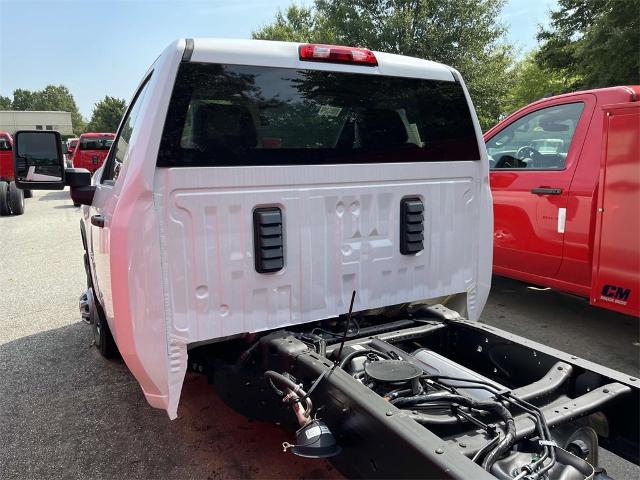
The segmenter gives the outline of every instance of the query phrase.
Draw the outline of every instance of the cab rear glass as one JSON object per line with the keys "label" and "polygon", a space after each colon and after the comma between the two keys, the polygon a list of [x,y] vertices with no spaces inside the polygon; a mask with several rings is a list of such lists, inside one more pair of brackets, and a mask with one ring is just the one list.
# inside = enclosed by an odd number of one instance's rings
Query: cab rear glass
{"label": "cab rear glass", "polygon": [[109,150],[114,141],[113,137],[90,137],[86,138],[82,138],[79,142],[79,146],[80,150]]}
{"label": "cab rear glass", "polygon": [[460,83],[443,81],[326,71],[215,64],[182,63],[177,75],[163,132],[158,160],[158,166],[233,166],[420,162],[480,160],[478,143],[467,101]]}

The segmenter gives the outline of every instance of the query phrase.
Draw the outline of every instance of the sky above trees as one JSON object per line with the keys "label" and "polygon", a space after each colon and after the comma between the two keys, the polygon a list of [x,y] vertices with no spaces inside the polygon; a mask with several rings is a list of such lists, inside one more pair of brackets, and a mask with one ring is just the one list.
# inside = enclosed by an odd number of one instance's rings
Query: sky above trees
{"label": "sky above trees", "polygon": [[[8,19],[0,30],[0,95],[11,97],[15,89],[42,90],[49,84],[66,86],[74,96],[80,112],[89,121],[94,105],[107,95],[128,100],[144,73],[164,47],[176,38],[204,36],[236,38],[249,38],[252,32],[271,22],[279,8],[284,10],[291,4],[291,0],[186,0],[179,2],[164,0],[93,1],[67,0],[0,0],[3,19]],[[537,24],[547,22],[549,9],[557,5],[556,0],[507,0],[499,19],[508,26],[507,40],[523,53],[536,45]],[[311,5],[312,0],[296,0],[298,5]]]}

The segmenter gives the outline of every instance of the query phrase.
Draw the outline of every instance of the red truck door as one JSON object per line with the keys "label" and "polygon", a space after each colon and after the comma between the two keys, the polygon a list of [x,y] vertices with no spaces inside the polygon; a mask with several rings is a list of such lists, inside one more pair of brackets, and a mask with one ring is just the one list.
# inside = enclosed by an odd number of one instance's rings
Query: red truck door
{"label": "red truck door", "polygon": [[600,178],[600,186],[594,245],[593,278],[590,303],[635,316],[640,316],[640,214],[638,210],[640,203],[640,103],[605,106],[603,151]]}
{"label": "red truck door", "polygon": [[596,98],[590,94],[583,94],[533,105],[523,111],[499,131],[488,132],[487,145],[491,170],[490,177],[494,206],[494,272],[508,274],[511,270],[544,277],[553,277],[558,271],[562,262],[562,257],[568,193],[592,115]]}

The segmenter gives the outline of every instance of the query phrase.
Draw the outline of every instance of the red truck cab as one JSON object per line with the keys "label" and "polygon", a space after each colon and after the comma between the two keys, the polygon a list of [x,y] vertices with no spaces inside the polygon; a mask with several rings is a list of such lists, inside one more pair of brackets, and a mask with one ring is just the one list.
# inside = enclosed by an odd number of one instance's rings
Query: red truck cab
{"label": "red truck cab", "polygon": [[24,198],[31,198],[31,190],[18,190],[15,181],[13,158],[13,138],[8,132],[0,131],[0,216],[11,215],[22,215],[24,212]]}
{"label": "red truck cab", "polygon": [[494,273],[586,297],[592,304],[636,316],[640,316],[640,190],[640,86],[625,86],[570,93],[540,100],[524,107],[497,124],[484,135],[491,169],[490,179],[494,205]]}
{"label": "red truck cab", "polygon": [[115,134],[111,133],[85,133],[80,136],[76,147],[72,155],[73,168],[84,168],[93,173],[102,165],[115,138]]}
{"label": "red truck cab", "polygon": [[13,156],[13,139],[9,133],[0,131],[0,180],[10,181],[14,179]]}

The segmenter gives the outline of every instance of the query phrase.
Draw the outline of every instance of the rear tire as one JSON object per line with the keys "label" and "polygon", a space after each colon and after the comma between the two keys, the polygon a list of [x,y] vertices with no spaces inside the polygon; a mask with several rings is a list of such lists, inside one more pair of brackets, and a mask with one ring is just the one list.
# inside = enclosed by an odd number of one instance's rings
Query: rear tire
{"label": "rear tire", "polygon": [[9,207],[13,215],[22,215],[24,212],[24,195],[23,191],[17,188],[15,182],[10,182],[9,187],[8,202],[9,200]]}
{"label": "rear tire", "polygon": [[33,193],[32,190],[25,190],[27,189],[23,190],[24,194],[24,198],[31,198],[33,197]]}
{"label": "rear tire", "polygon": [[94,294],[92,288],[88,288],[86,292],[81,296],[80,305],[81,314],[84,321],[88,320],[92,327],[94,343],[101,355],[106,358],[113,358],[119,355],[117,347],[111,333],[103,311]]}
{"label": "rear tire", "polygon": [[9,206],[9,187],[8,182],[0,181],[0,216],[10,215],[11,212]]}

